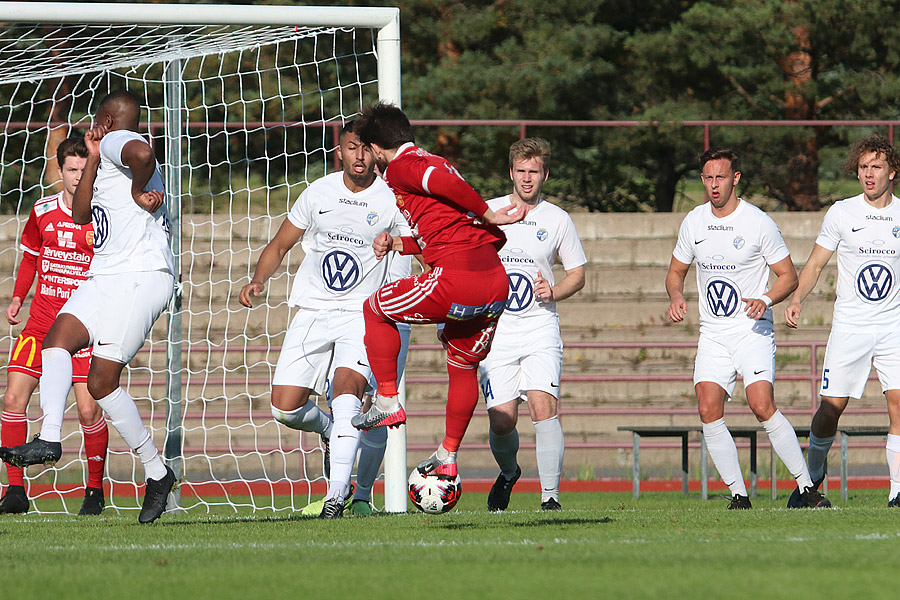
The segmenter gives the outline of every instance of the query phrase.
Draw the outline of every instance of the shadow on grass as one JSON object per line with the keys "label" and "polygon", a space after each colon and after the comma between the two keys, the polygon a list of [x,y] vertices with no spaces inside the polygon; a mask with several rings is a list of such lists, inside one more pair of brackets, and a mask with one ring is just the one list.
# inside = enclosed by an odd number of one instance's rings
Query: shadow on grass
{"label": "shadow on grass", "polygon": [[613,519],[609,517],[595,518],[554,518],[542,517],[519,522],[510,522],[505,520],[493,522],[469,523],[454,523],[436,524],[437,528],[449,530],[467,530],[478,529],[538,527],[568,525],[592,525],[613,523]]}

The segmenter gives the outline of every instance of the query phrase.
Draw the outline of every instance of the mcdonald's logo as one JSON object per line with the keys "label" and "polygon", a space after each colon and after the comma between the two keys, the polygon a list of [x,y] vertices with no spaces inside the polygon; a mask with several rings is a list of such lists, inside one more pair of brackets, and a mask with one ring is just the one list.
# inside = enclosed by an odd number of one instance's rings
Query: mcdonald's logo
{"label": "mcdonald's logo", "polygon": [[17,361],[20,354],[26,344],[30,343],[30,348],[27,361],[25,363],[25,367],[31,367],[35,356],[37,343],[35,338],[33,336],[23,337],[21,335],[17,338],[17,342],[13,353],[12,360]]}

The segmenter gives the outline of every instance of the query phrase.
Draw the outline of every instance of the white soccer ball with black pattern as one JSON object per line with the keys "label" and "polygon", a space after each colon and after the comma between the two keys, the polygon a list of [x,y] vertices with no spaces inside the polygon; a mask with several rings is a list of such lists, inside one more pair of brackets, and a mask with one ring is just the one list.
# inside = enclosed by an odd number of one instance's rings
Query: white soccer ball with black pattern
{"label": "white soccer ball with black pattern", "polygon": [[430,514],[440,514],[450,511],[457,503],[461,495],[461,481],[458,475],[454,480],[441,478],[435,475],[423,475],[414,468],[408,479],[408,493],[411,500],[416,507],[423,512]]}

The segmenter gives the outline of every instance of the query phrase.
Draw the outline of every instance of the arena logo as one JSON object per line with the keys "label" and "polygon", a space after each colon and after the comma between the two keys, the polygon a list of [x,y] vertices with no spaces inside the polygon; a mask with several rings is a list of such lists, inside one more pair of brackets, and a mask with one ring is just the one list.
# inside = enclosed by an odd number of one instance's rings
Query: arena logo
{"label": "arena logo", "polygon": [[334,250],[325,255],[322,262],[322,275],[326,286],[330,291],[342,293],[351,289],[361,280],[361,266],[355,256],[342,250]]}
{"label": "arena logo", "polygon": [[534,292],[531,278],[524,273],[514,272],[508,273],[510,293],[506,303],[506,309],[511,312],[520,312],[525,310],[530,307],[534,300]]}
{"label": "arena logo", "polygon": [[878,262],[873,262],[863,266],[857,274],[857,291],[862,299],[869,302],[879,302],[883,300],[887,297],[893,286],[894,274],[888,265]]}
{"label": "arena logo", "polygon": [[110,225],[108,216],[105,210],[102,206],[94,206],[92,209],[92,218],[94,233],[93,239],[95,252],[102,250],[110,235]]}
{"label": "arena logo", "polygon": [[736,313],[739,303],[740,295],[735,284],[727,280],[721,279],[713,279],[708,282],[706,291],[706,295],[709,308],[713,315],[720,317],[731,317]]}

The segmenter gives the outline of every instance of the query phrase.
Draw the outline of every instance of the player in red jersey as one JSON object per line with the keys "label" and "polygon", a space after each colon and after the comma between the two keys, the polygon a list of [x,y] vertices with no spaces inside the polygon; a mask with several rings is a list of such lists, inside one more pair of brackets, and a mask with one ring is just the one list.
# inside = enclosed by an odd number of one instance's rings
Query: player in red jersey
{"label": "player in red jersey", "polygon": [[[86,279],[93,252],[93,228],[89,225],[75,225],[71,211],[74,192],[81,177],[88,153],[83,140],[72,138],[61,142],[57,150],[57,160],[64,190],[36,202],[22,233],[21,244],[23,258],[18,271],[12,301],[4,312],[10,325],[18,325],[23,320],[17,316],[36,276],[38,281],[25,327],[14,344],[8,368],[8,380],[0,426],[0,446],[15,446],[25,443],[27,436],[26,408],[42,373],[41,351],[44,338],[62,306],[77,286]],[[73,381],[78,412],[83,434],[88,466],[88,484],[79,515],[98,515],[105,505],[102,484],[108,441],[108,429],[100,408],[88,392],[86,382],[91,356],[90,348],[73,356]],[[7,465],[9,485],[0,502],[0,513],[23,513],[30,509],[24,486],[23,469]]]}
{"label": "player in red jersey", "polygon": [[396,323],[444,323],[440,336],[446,347],[449,380],[445,438],[435,453],[416,467],[423,473],[453,479],[457,476],[456,454],[478,400],[477,370],[480,361],[487,355],[499,317],[505,306],[509,290],[506,273],[497,253],[507,239],[498,226],[521,221],[528,209],[509,206],[495,213],[447,160],[415,146],[409,119],[399,108],[382,102],[363,111],[357,127],[362,142],[371,148],[383,177],[396,195],[399,208],[412,227],[413,237],[393,238],[387,233],[380,234],[373,245],[379,258],[391,250],[407,254],[421,254],[431,270],[420,275],[398,280],[379,289],[364,305],[365,341],[368,359],[377,383],[378,393],[370,410],[353,418],[353,426],[366,430],[381,426],[395,427],[405,422],[406,415],[397,390],[397,358],[401,343]]}

